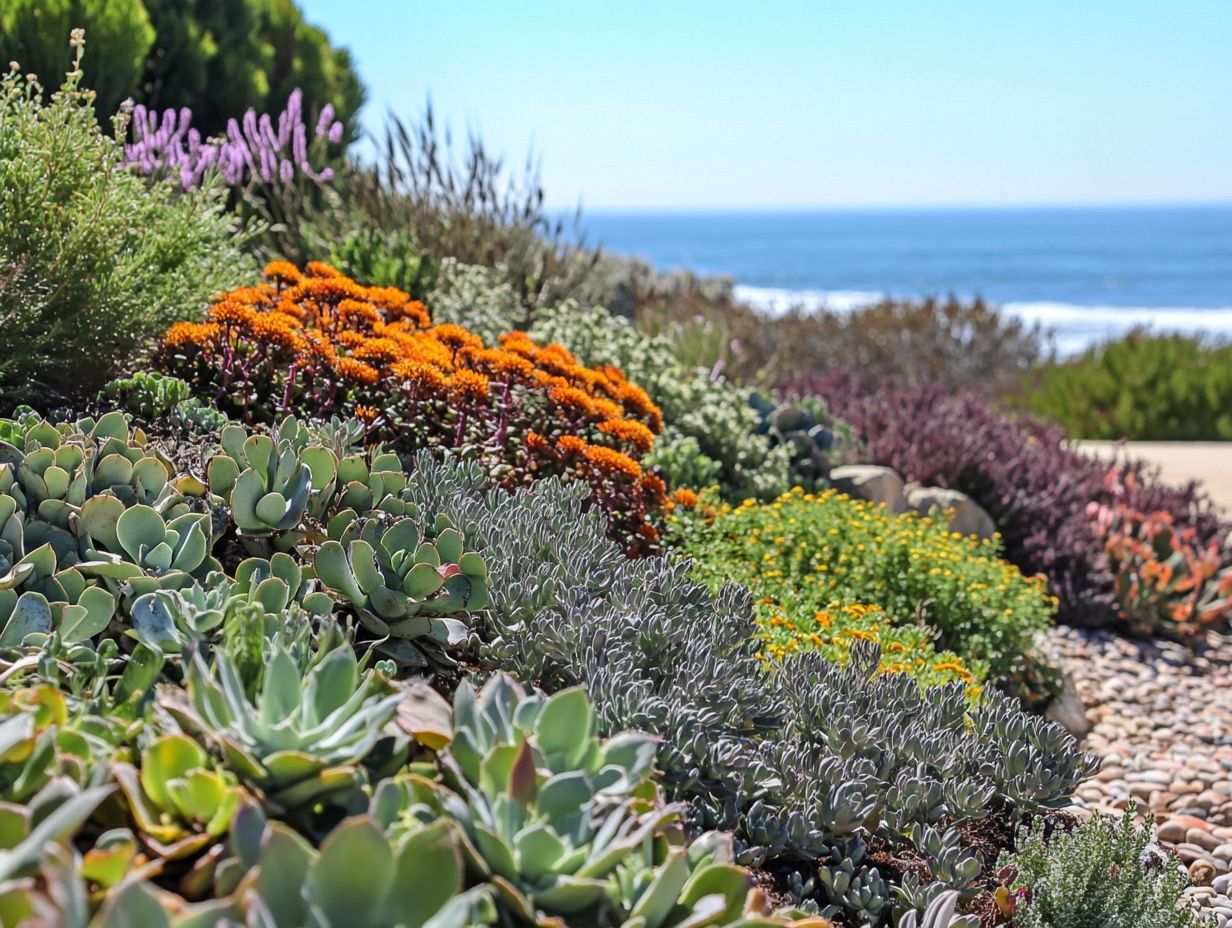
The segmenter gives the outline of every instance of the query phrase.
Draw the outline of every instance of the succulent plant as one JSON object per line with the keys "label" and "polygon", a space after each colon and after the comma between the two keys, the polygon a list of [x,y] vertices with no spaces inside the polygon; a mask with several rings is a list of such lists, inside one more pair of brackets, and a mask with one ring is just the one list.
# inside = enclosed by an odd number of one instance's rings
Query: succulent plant
{"label": "succulent plant", "polygon": [[127,508],[114,496],[100,495],[90,499],[82,508],[79,522],[87,560],[76,565],[76,569],[85,574],[102,578],[118,589],[122,584],[136,596],[159,589],[177,589],[188,585],[197,577],[204,578],[209,572],[221,569],[221,565],[210,555],[212,536],[209,515],[202,513],[187,512],[168,520],[152,506],[136,505]]}
{"label": "succulent plant", "polygon": [[934,899],[921,914],[913,910],[905,914],[898,923],[898,928],[979,928],[980,920],[978,916],[960,916],[955,913],[960,894],[953,890],[943,892]]}
{"label": "succulent plant", "polygon": [[331,472],[336,463],[332,453],[320,446],[309,453],[300,439],[298,424],[293,417],[287,417],[269,434],[250,434],[242,427],[234,424],[223,428],[220,435],[222,452],[209,460],[207,472],[210,491],[230,506],[233,519],[241,535],[261,537],[296,529],[307,510],[310,497],[316,487],[319,493],[332,486],[336,474]]}
{"label": "succulent plant", "polygon": [[734,865],[729,836],[704,835],[686,849],[676,823],[682,808],[663,805],[652,780],[655,738],[629,732],[604,741],[595,737],[593,711],[582,689],[565,690],[549,698],[528,694],[505,675],[496,675],[477,696],[467,682],[455,694],[453,740],[437,759],[444,776],[440,783],[413,773],[382,782],[373,799],[372,816],[394,835],[412,834],[445,818],[458,823],[465,856],[474,875],[495,885],[499,906],[516,919],[542,924],[544,918],[562,918],[574,925],[628,924],[656,928],[680,925],[729,925],[763,913],[750,908],[748,872]]}
{"label": "succulent plant", "polygon": [[412,519],[369,518],[351,522],[337,540],[323,542],[313,560],[313,570],[327,592],[337,600],[351,605],[370,632],[393,643],[386,649],[408,663],[418,662],[415,651],[396,645],[400,641],[427,640],[439,645],[456,645],[465,640],[470,631],[465,623],[448,615],[479,610],[488,603],[488,574],[483,560],[477,553],[464,551],[462,535],[444,518],[437,519],[430,536]]}
{"label": "succulent plant", "polygon": [[149,419],[166,416],[181,402],[192,396],[192,386],[182,379],[152,371],[138,371],[130,376],[111,380],[100,390],[99,399],[115,401],[131,411]]}
{"label": "succulent plant", "polygon": [[205,750],[192,738],[174,732],[160,735],[141,752],[139,768],[124,762],[114,764],[113,774],[124,795],[140,834],[149,848],[160,858],[171,860],[192,856],[223,836],[246,794],[229,771],[216,769]]}
{"label": "succulent plant", "polygon": [[138,922],[145,928],[297,928],[310,924],[316,928],[465,928],[495,923],[492,887],[482,886],[465,891],[462,859],[451,831],[444,822],[391,840],[369,816],[349,818],[326,835],[318,850],[280,822],[266,822],[255,807],[242,808],[231,832],[235,855],[221,878],[235,881],[234,890],[224,898],[185,908],[182,914],[169,916],[146,889],[143,898],[116,901],[131,913],[148,912],[147,920]]}
{"label": "succulent plant", "polygon": [[[215,652],[213,673],[198,653],[187,662],[187,691],[168,690],[159,702],[195,739],[214,745],[224,757],[227,769],[255,791],[270,808],[290,813],[331,798],[342,801],[365,781],[364,762],[383,738],[394,737],[385,731],[404,694],[390,687],[376,670],[360,674],[360,665],[350,647],[339,643],[304,670],[284,647],[276,647],[267,661],[261,692],[251,701],[235,664],[225,653]],[[406,754],[407,744],[401,744],[389,752],[394,761]]]}
{"label": "succulent plant", "polygon": [[803,397],[777,404],[761,394],[752,393],[749,400],[760,420],[754,434],[767,435],[772,447],[785,446],[791,453],[793,478],[803,486],[816,486],[827,481],[834,456],[851,444],[850,431],[844,427],[836,429],[824,402],[818,397]]}

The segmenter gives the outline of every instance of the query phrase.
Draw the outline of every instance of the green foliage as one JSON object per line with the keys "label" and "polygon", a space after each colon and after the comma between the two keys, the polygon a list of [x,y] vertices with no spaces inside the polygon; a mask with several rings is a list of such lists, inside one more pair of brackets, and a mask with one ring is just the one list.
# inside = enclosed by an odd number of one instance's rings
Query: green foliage
{"label": "green foliage", "polygon": [[[330,263],[355,280],[363,280],[374,286],[393,286],[405,291],[418,300],[432,299],[434,314],[440,321],[458,322],[463,320],[450,317],[463,315],[457,304],[449,305],[450,285],[437,289],[438,266],[420,247],[411,233],[401,229],[385,230],[374,228],[361,228],[349,232],[342,239],[333,241],[329,259]],[[486,330],[476,330],[488,343],[495,343]],[[447,304],[443,314],[437,309],[438,301]],[[447,262],[453,267],[457,262]]]}
{"label": "green foliage", "polygon": [[483,878],[501,882],[500,908],[520,921],[539,924],[554,916],[576,926],[635,925],[658,928],[699,924],[751,925],[747,873],[733,864],[730,836],[713,833],[698,837],[688,848],[668,828],[680,817],[680,806],[664,806],[652,778],[656,746],[654,737],[629,731],[604,740],[594,737],[595,716],[584,691],[574,687],[547,698],[527,694],[508,677],[497,675],[477,694],[464,682],[454,698],[454,740],[439,758],[440,781],[412,775],[383,783],[373,800],[374,815],[395,833],[430,828],[447,815],[456,822],[469,866]]}
{"label": "green foliage", "polygon": [[129,97],[154,109],[189,107],[193,112],[194,126],[206,136],[222,133],[228,121],[251,107],[260,112],[279,112],[294,88],[302,88],[309,115],[330,102],[345,125],[351,126],[365,94],[347,51],[333,48],[325,32],[307,23],[293,0],[13,0],[0,11],[0,61],[16,60],[46,83],[63,73],[69,62],[62,43],[73,28],[85,28],[93,60],[99,62],[93,104],[99,121],[105,124]]}
{"label": "green foliage", "polygon": [[437,283],[428,298],[429,307],[435,322],[462,325],[491,345],[498,344],[500,335],[528,327],[530,317],[513,288],[504,280],[499,270],[475,265],[464,265],[450,257],[440,261]]}
{"label": "green foliage", "polygon": [[61,90],[44,103],[38,88],[15,71],[0,79],[0,313],[6,321],[0,332],[0,388],[11,400],[49,389],[96,390],[117,363],[130,360],[143,341],[174,320],[195,315],[214,292],[239,282],[254,269],[215,190],[177,193],[169,186],[152,187],[120,166],[121,145],[98,128],[77,68],[69,74]]}
{"label": "green foliage", "polygon": [[[978,676],[985,667],[997,683],[1007,683],[1027,672],[1036,634],[1047,626],[1055,606],[1038,580],[1026,580],[1015,567],[999,559],[998,543],[955,535],[942,524],[910,514],[894,516],[882,507],[829,490],[817,495],[794,490],[770,504],[721,508],[709,522],[700,511],[679,521],[679,540],[686,555],[697,559],[699,574],[716,587],[731,580],[745,584],[760,599],[759,618],[770,633],[771,650],[826,647],[853,637],[877,639],[883,633],[887,669],[914,671],[928,680],[953,659],[918,645],[933,634],[939,647],[958,653]],[[897,626],[923,625],[927,631],[903,636],[893,629],[848,623],[840,606],[874,604]]]}
{"label": "green foliage", "polygon": [[99,393],[99,401],[117,405],[147,420],[166,418],[170,423],[189,431],[209,432],[221,430],[228,422],[226,415],[192,395],[191,385],[178,378],[151,371],[138,371],[130,376],[117,378],[108,382]]}
{"label": "green foliage", "polygon": [[[962,685],[948,684],[923,694],[913,680],[900,674],[876,674],[881,656],[864,641],[854,644],[844,669],[813,654],[789,655],[774,673],[758,657],[752,598],[732,583],[714,593],[690,579],[690,565],[651,557],[629,560],[605,537],[601,520],[583,512],[579,491],[547,480],[512,495],[484,488],[479,469],[422,455],[416,460],[411,499],[425,514],[446,513],[486,560],[492,579],[492,604],[482,615],[483,658],[523,679],[534,679],[550,693],[582,684],[593,701],[598,733],[610,735],[633,727],[661,734],[658,761],[669,797],[688,800],[696,828],[734,828],[739,862],[767,865],[794,894],[814,901],[825,914],[844,912],[854,924],[884,925],[906,910],[924,908],[944,888],[970,889],[981,867],[958,827],[965,821],[1063,804],[1092,764],[1059,727],[1023,713],[1017,702],[989,689],[972,704]],[[919,854],[928,861],[928,875],[893,886],[869,858],[873,840],[884,841],[893,853]]]}
{"label": "green foliage", "polygon": [[[395,454],[354,452],[349,446],[356,430],[340,422],[311,429],[288,417],[268,436],[227,425],[207,469],[207,482],[175,470],[117,410],[100,417],[53,425],[34,416],[0,422],[0,491],[0,648],[75,646],[87,664],[108,639],[135,640],[157,659],[222,644],[241,668],[258,668],[268,655],[251,640],[286,631],[292,641],[309,627],[309,617],[324,622],[338,606],[357,614],[379,648],[402,664],[425,666],[427,655],[448,664],[443,648],[465,642],[469,629],[458,617],[483,606],[489,589],[485,565],[443,517],[424,526],[406,497],[407,479]],[[226,574],[215,549],[227,557]],[[236,563],[239,551],[254,555]]]}
{"label": "green foliage", "polygon": [[1094,924],[1108,928],[1136,928],[1149,925],[1159,928],[1210,928],[1214,920],[1197,915],[1181,898],[1190,881],[1181,864],[1158,850],[1149,850],[1152,821],[1143,828],[1135,824],[1133,808],[1126,810],[1118,823],[1097,815],[1068,834],[1039,822],[1019,833],[1017,851],[1001,861],[1016,872],[1015,886],[1025,890],[1012,921],[1014,928],[1085,928]]}
{"label": "green foliage", "polygon": [[0,62],[18,61],[24,73],[35,73],[44,87],[51,87],[72,65],[72,56],[66,53],[65,42],[72,30],[83,27],[89,40],[92,72],[93,103],[99,122],[108,126],[124,100],[140,86],[147,59],[154,52],[156,34],[144,0],[10,0],[0,11]]}
{"label": "green foliage", "polygon": [[773,447],[768,436],[755,434],[762,420],[751,402],[751,393],[720,376],[699,369],[687,370],[678,358],[674,344],[665,336],[647,337],[625,319],[613,316],[601,308],[584,309],[573,302],[539,310],[529,333],[539,342],[560,342],[588,366],[610,365],[622,368],[630,380],[645,388],[663,413],[666,428],[646,461],[662,468],[669,485],[703,487],[718,482],[727,498],[772,498],[792,486],[792,450],[785,446]]}
{"label": "green foliage", "polygon": [[1081,356],[1039,369],[1037,385],[1020,400],[1030,412],[1058,423],[1072,438],[1189,441],[1232,439],[1232,346],[1186,335],[1153,334],[1142,330],[1090,349]]}

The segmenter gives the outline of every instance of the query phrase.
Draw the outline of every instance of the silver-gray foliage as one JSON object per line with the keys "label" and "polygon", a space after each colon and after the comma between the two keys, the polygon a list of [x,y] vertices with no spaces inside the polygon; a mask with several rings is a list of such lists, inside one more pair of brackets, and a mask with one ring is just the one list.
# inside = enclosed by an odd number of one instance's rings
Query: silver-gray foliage
{"label": "silver-gray foliage", "polygon": [[[668,791],[691,802],[696,826],[736,830],[744,862],[783,871],[800,896],[816,899],[826,914],[842,910],[871,925],[886,925],[894,914],[925,908],[943,889],[971,890],[980,872],[979,860],[962,842],[959,825],[994,813],[1027,811],[1061,806],[1092,763],[1059,726],[1023,713],[1012,700],[991,691],[973,709],[959,683],[923,691],[906,675],[875,675],[879,655],[873,647],[856,647],[846,668],[807,653],[769,670],[756,656],[751,595],[733,584],[714,595],[689,577],[689,564],[658,558],[628,560],[606,536],[600,516],[582,511],[583,491],[546,480],[513,494],[483,488],[482,474],[470,465],[424,457],[419,458],[409,492],[425,516],[446,513],[488,563],[493,591],[478,643],[484,656],[504,670],[551,691],[581,683],[591,696],[604,735],[633,727],[663,736],[659,760]],[[928,877],[891,888],[867,859],[874,840],[913,851],[927,862]]]}

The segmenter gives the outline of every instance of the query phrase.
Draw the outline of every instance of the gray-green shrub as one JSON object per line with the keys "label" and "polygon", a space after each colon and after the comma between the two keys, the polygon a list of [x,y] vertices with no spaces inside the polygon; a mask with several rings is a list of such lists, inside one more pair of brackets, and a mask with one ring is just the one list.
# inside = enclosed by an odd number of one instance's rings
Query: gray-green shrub
{"label": "gray-green shrub", "polygon": [[[946,888],[969,889],[979,879],[980,862],[958,829],[964,821],[1062,805],[1092,765],[1058,726],[1022,712],[1017,703],[991,690],[973,707],[958,684],[922,692],[907,675],[873,675],[880,658],[871,647],[854,647],[848,667],[840,668],[815,654],[799,655],[776,669],[758,660],[750,593],[730,583],[714,594],[690,578],[690,564],[658,558],[625,559],[596,514],[582,512],[582,493],[549,479],[514,494],[487,488],[477,467],[420,455],[407,493],[426,518],[445,513],[486,561],[492,580],[492,604],[481,616],[480,653],[487,662],[554,691],[581,683],[592,698],[603,734],[636,728],[662,736],[658,762],[673,798],[690,800],[695,825],[735,829],[742,862],[768,865],[799,895],[815,900],[825,913],[846,912],[856,924],[887,925],[895,914],[924,907]],[[892,887],[868,858],[874,839],[927,859],[931,878]]]}
{"label": "gray-green shrub", "polygon": [[1151,825],[1136,826],[1131,808],[1117,822],[1098,816],[1067,834],[1058,829],[1048,838],[1048,830],[1040,820],[1019,832],[1017,853],[1002,858],[1002,864],[1016,870],[1016,885],[1024,890],[1012,923],[1015,928],[1147,928],[1207,928],[1213,924],[1180,901],[1190,881],[1179,861],[1147,848],[1151,839]]}
{"label": "gray-green shrub", "polygon": [[715,372],[684,367],[671,340],[663,335],[650,337],[637,329],[628,319],[614,316],[601,308],[590,309],[568,302],[538,311],[529,334],[540,342],[560,342],[588,366],[609,365],[620,367],[629,379],[643,387],[661,408],[667,426],[646,461],[661,467],[670,486],[704,486],[717,482],[729,498],[772,498],[790,488],[793,481],[790,449],[773,446],[768,436],[755,434],[762,418],[750,402],[751,393]]}
{"label": "gray-green shrub", "polygon": [[145,340],[175,320],[198,316],[211,294],[239,283],[255,271],[220,197],[212,188],[180,194],[168,184],[152,185],[120,165],[121,143],[101,130],[94,117],[90,92],[81,88],[81,36],[76,37],[77,58],[62,87],[45,101],[40,86],[13,69],[0,80],[0,320],[0,388],[10,400],[48,388],[83,392],[99,387],[119,359],[130,360]]}

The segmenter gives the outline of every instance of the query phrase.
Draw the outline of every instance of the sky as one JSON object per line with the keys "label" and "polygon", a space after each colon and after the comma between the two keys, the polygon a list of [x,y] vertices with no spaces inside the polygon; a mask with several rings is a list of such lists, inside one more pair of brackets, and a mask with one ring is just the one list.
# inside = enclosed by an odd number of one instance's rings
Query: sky
{"label": "sky", "polygon": [[516,166],[531,152],[538,156],[550,206],[594,210],[790,208],[1232,202],[1232,0],[772,0],[432,0],[299,0],[307,18],[352,51],[370,94],[362,118],[367,129],[379,131],[389,110],[409,119],[421,114],[427,99],[458,139],[473,130]]}

